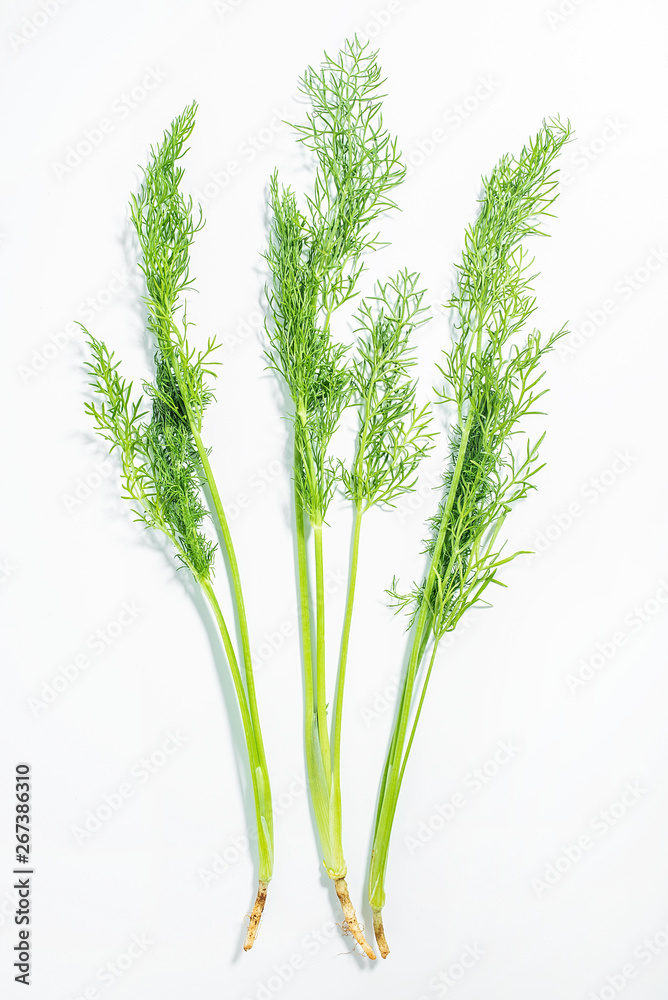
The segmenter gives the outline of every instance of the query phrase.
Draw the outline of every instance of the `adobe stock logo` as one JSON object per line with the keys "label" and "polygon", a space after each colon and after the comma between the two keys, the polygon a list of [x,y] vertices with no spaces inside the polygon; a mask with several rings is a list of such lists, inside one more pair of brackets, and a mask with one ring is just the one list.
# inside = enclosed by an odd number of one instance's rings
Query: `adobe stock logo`
{"label": "adobe stock logo", "polygon": [[631,300],[653,280],[655,274],[663,268],[668,261],[668,251],[662,246],[652,246],[644,258],[630,266],[620,279],[616,281],[610,293],[594,307],[587,309],[583,319],[571,327],[568,337],[561,339],[557,345],[557,353],[560,358],[570,359],[605,327],[612,316],[618,315]]}
{"label": "adobe stock logo", "polygon": [[406,177],[410,176],[414,170],[422,166],[444,142],[477,112],[501,87],[501,83],[489,74],[485,74],[478,77],[477,83],[465,97],[443,110],[440,117],[443,124],[435,127],[425,136],[415,142],[414,148],[406,153],[407,170]]}
{"label": "adobe stock logo", "polygon": [[437,805],[431,815],[420,822],[414,832],[415,836],[407,835],[404,839],[404,844],[411,855],[432,841],[435,835],[454,819],[473,797],[489,784],[522,749],[511,740],[501,740],[497,745],[495,752],[479,766],[473,768],[465,774],[460,784],[460,788],[447,799]]}
{"label": "adobe stock logo", "polygon": [[658,957],[665,956],[668,949],[668,923],[637,944],[633,951],[633,961],[628,961],[612,974],[606,975],[604,985],[596,991],[592,990],[588,993],[587,1000],[615,1000],[616,996],[624,990],[631,980],[635,978]]}
{"label": "adobe stock logo", "polygon": [[62,694],[69,689],[92,664],[94,659],[89,650],[98,657],[134,624],[144,610],[133,601],[124,601],[113,619],[106,622],[104,626],[89,634],[86,640],[84,650],[81,650],[46,680],[41,683],[40,689],[27,699],[27,705],[35,718],[61,698]]}
{"label": "adobe stock logo", "polygon": [[101,145],[107,136],[115,131],[118,123],[127,119],[168,76],[158,65],[147,69],[140,82],[127,91],[120,94],[111,104],[108,115],[101,118],[92,126],[86,128],[81,136],[66,147],[62,160],[52,160],[51,166],[56,178],[61,181],[70,174]]}
{"label": "adobe stock logo", "polygon": [[575,669],[566,674],[565,680],[571,694],[575,694],[600,673],[616,656],[620,649],[626,646],[630,638],[639,632],[668,606],[668,580],[662,578],[658,586],[650,596],[634,606],[625,616],[619,628],[602,640],[596,642],[594,651],[580,658]]}
{"label": "adobe stock logo", "polygon": [[636,462],[638,458],[628,450],[619,448],[608,466],[589,478],[579,491],[578,495],[581,499],[573,500],[563,509],[553,514],[549,522],[534,538],[531,544],[532,551],[527,558],[531,561],[540,557],[550,549],[555,542],[559,541],[584,514],[588,508],[597,504],[627,473]]}
{"label": "adobe stock logo", "polygon": [[13,50],[18,52],[35,37],[59,12],[61,8],[67,4],[70,0],[41,0],[38,9],[34,10],[32,14],[23,18],[16,31],[9,33],[8,39]]}
{"label": "adobe stock logo", "polygon": [[89,809],[79,824],[71,825],[70,830],[74,840],[78,846],[89,840],[113,818],[137,792],[142,787],[156,774],[161,770],[170,759],[189,743],[190,737],[177,730],[169,730],[160,745],[149,754],[141,757],[134,762],[126,779],[118,784],[110,791],[105,792],[98,803]]}
{"label": "adobe stock logo", "polygon": [[[439,997],[447,996],[450,992],[467,974],[471,969],[475,968],[480,961],[486,954],[486,949],[476,941],[473,945],[467,944],[455,960],[446,969],[441,971],[430,979],[428,985],[429,990]],[[428,1000],[423,994],[417,1000]]]}
{"label": "adobe stock logo", "polygon": [[604,121],[602,129],[588,142],[578,143],[568,162],[571,168],[563,167],[560,172],[560,182],[564,185],[569,185],[576,179],[576,175],[588,169],[627,129],[628,125],[617,116],[608,116]]}
{"label": "adobe stock logo", "polygon": [[596,844],[620,823],[646,794],[648,790],[637,781],[626,782],[622,792],[613,802],[593,816],[589,823],[590,832],[583,833],[575,840],[562,847],[558,856],[543,866],[540,877],[532,877],[531,886],[539,898],[560,883],[564,877],[568,873],[583,860],[585,856],[595,848]]}

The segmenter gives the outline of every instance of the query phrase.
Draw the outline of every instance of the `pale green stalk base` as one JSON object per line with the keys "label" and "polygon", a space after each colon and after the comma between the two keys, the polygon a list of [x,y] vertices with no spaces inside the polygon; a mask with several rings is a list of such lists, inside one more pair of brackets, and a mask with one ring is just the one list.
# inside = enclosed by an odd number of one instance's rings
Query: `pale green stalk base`
{"label": "pale green stalk base", "polygon": [[[315,677],[311,632],[308,565],[305,529],[305,516],[297,490],[295,493],[295,504],[301,629],[304,664],[305,724],[305,747],[309,788],[325,870],[335,886],[348,929],[369,959],[375,959],[375,954],[365,938],[356,916],[346,881],[347,867],[343,851],[340,776],[340,748],[343,688],[356,576],[359,541],[359,518],[355,529],[348,598],[337,684],[336,703],[332,737],[332,756],[328,729],[325,675],[325,606],[322,525],[313,525],[315,561],[316,603],[316,650]],[[296,452],[295,463],[301,461]]]}
{"label": "pale green stalk base", "polygon": [[252,948],[256,938],[267,895],[267,888],[273,872],[273,827],[271,794],[269,781],[259,728],[255,728],[246,698],[243,682],[229,632],[210,580],[200,578],[199,582],[211,606],[219,628],[227,656],[240,709],[249,760],[258,835],[259,871],[259,881],[256,899],[251,915],[243,947],[245,952]]}
{"label": "pale green stalk base", "polygon": [[[374,913],[380,914],[386,900],[384,885],[392,826],[405,769],[419,720],[439,643],[434,643],[428,668],[425,677],[407,745],[404,750],[406,730],[403,719],[408,717],[414,688],[415,674],[410,684],[406,679],[396,736],[390,748],[385,766],[384,787],[379,800],[369,877],[369,901]],[[418,668],[426,647],[423,638],[416,634],[413,646],[414,655]],[[381,942],[376,938],[382,953]],[[381,929],[383,920],[379,918]]]}
{"label": "pale green stalk base", "polygon": [[249,760],[258,830],[259,880],[268,884],[272,876],[273,866],[273,841],[271,835],[271,800],[268,777],[265,766],[260,761],[256,736],[247,702],[242,678],[226,624],[210,580],[201,578],[199,582],[210,604],[219,627],[229,664],[240,709]]}
{"label": "pale green stalk base", "polygon": [[262,743],[259,727],[255,730],[246,700],[241,674],[225,621],[210,581],[199,579],[217,620],[230,666],[241,713],[249,760],[258,834],[259,872],[258,890],[243,946],[244,951],[248,951],[253,947],[266,901],[268,885],[273,873],[273,826],[271,794],[268,774],[262,750]]}
{"label": "pale green stalk base", "polygon": [[[273,874],[274,842],[271,790],[261,730],[254,683],[248,626],[238,564],[227,520],[206,451],[197,430],[193,427],[193,434],[222,534],[230,570],[233,595],[240,628],[246,685],[244,694],[239,691],[236,680],[235,685],[243,719],[245,713],[244,728],[248,750],[258,831],[259,875],[258,889],[243,948],[247,952],[253,946],[266,900],[268,884]],[[216,601],[214,613],[221,624],[222,615]],[[234,664],[238,676],[240,670],[235,658]]]}

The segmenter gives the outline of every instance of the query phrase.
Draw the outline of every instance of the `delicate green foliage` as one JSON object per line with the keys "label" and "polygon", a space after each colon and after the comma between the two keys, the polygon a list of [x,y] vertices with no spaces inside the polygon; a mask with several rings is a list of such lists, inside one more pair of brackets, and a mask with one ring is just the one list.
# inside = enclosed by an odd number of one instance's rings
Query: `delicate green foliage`
{"label": "delicate green foliage", "polygon": [[[149,329],[156,341],[154,384],[144,383],[144,390],[151,403],[151,421],[144,422],[143,397],[134,403],[131,398],[132,385],[125,382],[105,345],[88,335],[94,363],[89,365],[93,378],[92,386],[105,402],[86,404],[101,434],[120,452],[124,492],[135,504],[136,517],[148,526],[164,531],[176,546],[180,557],[198,577],[209,578],[216,548],[200,530],[207,512],[202,497],[203,468],[196,437],[201,429],[203,410],[213,397],[205,378],[213,374],[211,356],[217,345],[211,339],[203,352],[189,346],[183,293],[193,285],[189,272],[189,248],[203,220],[194,221],[192,199],[185,199],[180,190],[183,170],[178,164],[185,152],[184,145],[194,128],[195,103],[177,117],[157,148],[152,148],[139,193],[131,198],[131,215],[142,253],[141,267],[146,280]],[[180,324],[175,321],[182,306],[183,314]]]}
{"label": "delicate green foliage", "polygon": [[111,446],[110,451],[118,450],[121,466],[121,474],[124,497],[137,505],[134,509],[136,516],[148,526],[168,530],[168,526],[158,506],[150,460],[147,451],[146,426],[142,419],[147,413],[141,409],[144,397],[132,402],[132,383],[128,384],[119,371],[120,362],[113,363],[114,355],[105,344],[88,333],[88,340],[93,361],[85,363],[92,376],[91,388],[104,399],[102,403],[95,401],[85,403],[86,412],[93,418],[97,431]]}
{"label": "delicate green foliage", "polygon": [[147,414],[143,409],[144,396],[132,401],[132,386],[119,373],[119,362],[113,363],[114,353],[89,334],[88,339],[93,361],[86,364],[92,376],[91,386],[104,402],[93,401],[85,403],[87,412],[93,417],[98,431],[111,445],[111,451],[118,450],[121,464],[121,477],[125,498],[131,501],[136,518],[148,527],[162,531],[176,547],[179,557],[197,577],[207,578],[211,572],[216,546],[206,538],[201,529],[206,512],[201,499],[201,463],[186,425],[168,420],[160,430],[154,418],[148,425],[142,418]]}
{"label": "delicate green foliage", "polygon": [[462,260],[458,268],[458,286],[449,303],[455,311],[455,328],[461,332],[446,359],[446,376],[461,417],[463,407],[467,400],[467,369],[473,370],[485,358],[488,368],[502,357],[501,350],[508,340],[522,330],[536,307],[531,285],[535,275],[530,273],[534,260],[527,257],[522,241],[532,235],[543,235],[542,220],[553,217],[549,210],[557,197],[558,169],[552,165],[566,142],[570,140],[571,128],[556,119],[544,123],[534,140],[524,147],[517,158],[507,155],[501,158],[488,179],[484,179],[480,213],[475,223],[466,230]]}
{"label": "delicate green foliage", "polygon": [[[206,376],[212,375],[211,356],[217,346],[214,339],[209,339],[206,349],[199,352],[189,346],[187,335],[188,326],[182,294],[192,288],[193,280],[189,275],[190,247],[203,222],[201,208],[195,221],[192,197],[185,198],[180,189],[183,173],[179,162],[187,151],[184,147],[194,128],[197,106],[194,102],[176,119],[165,133],[162,144],[151,148],[149,163],[143,172],[143,181],[139,193],[131,197],[131,215],[142,253],[141,268],[145,276],[150,329],[157,343],[156,364],[157,373],[156,384],[149,390],[156,405],[192,423],[200,431],[203,411],[214,396],[206,383]],[[176,318],[183,305],[183,317],[177,325]]]}
{"label": "delicate green foliage", "polygon": [[[322,306],[329,312],[352,293],[361,267],[358,262],[362,253],[385,245],[369,229],[370,224],[383,212],[396,206],[388,193],[404,180],[405,173],[396,142],[384,128],[381,113],[383,81],[375,52],[356,38],[347,41],[335,59],[326,54],[319,70],[308,68],[300,82],[300,90],[309,99],[312,109],[305,124],[296,126],[301,142],[315,153],[318,165],[312,197],[307,198],[316,269],[321,276]],[[352,273],[345,279],[343,266],[352,261]]]}
{"label": "delicate green foliage", "polygon": [[345,349],[331,340],[330,315],[354,294],[363,266],[360,255],[381,245],[369,226],[381,213],[394,206],[387,193],[402,181],[405,173],[394,141],[383,127],[380,107],[382,82],[375,54],[356,40],[346,43],[336,59],[326,56],[320,71],[308,68],[299,85],[312,104],[305,125],[296,126],[300,140],[315,154],[316,168],[313,193],[306,198],[306,212],[300,210],[293,190],[280,186],[275,173],[270,182],[271,232],[266,258],[272,273],[272,287],[268,290],[271,349],[268,353],[271,364],[286,380],[294,405],[296,460],[295,477],[300,502],[314,525],[322,522],[334,490],[338,466],[328,456],[329,443],[344,408],[348,405],[352,387],[350,373],[345,364]]}
{"label": "delicate green foliage", "polygon": [[276,176],[271,180],[270,197],[273,213],[272,231],[267,256],[273,275],[273,288],[268,296],[273,323],[270,330],[271,348],[268,354],[271,364],[286,380],[294,405],[295,450],[300,460],[295,469],[296,483],[302,505],[312,521],[319,523],[323,518],[335,487],[336,469],[327,452],[331,438],[350,396],[350,377],[344,362],[345,348],[333,342],[329,328],[321,324],[319,304],[319,285],[317,272],[309,260],[309,242],[293,192],[285,191],[279,196]]}
{"label": "delicate green foliage", "polygon": [[180,540],[194,573],[199,577],[211,576],[216,544],[208,540],[200,530],[208,511],[203,502],[201,486],[203,478],[201,462],[187,425],[168,420],[159,425],[154,418],[147,429],[147,438],[149,445],[156,490],[166,520]]}
{"label": "delicate green foliage", "polygon": [[[455,312],[455,328],[459,333],[440,370],[446,381],[441,400],[454,404],[457,416],[451,435],[451,465],[444,479],[444,496],[430,524],[432,531],[426,550],[433,559],[433,581],[429,588],[429,613],[436,636],[454,628],[464,612],[478,600],[491,583],[498,583],[497,569],[520,553],[504,556],[497,539],[503,520],[514,504],[533,489],[541,440],[528,444],[519,459],[512,443],[523,417],[540,412],[535,407],[545,391],[540,389],[542,358],[566,332],[563,328],[543,343],[538,332],[531,333],[524,348],[510,345],[509,340],[521,331],[536,307],[531,288],[533,259],[527,257],[522,241],[528,236],[541,233],[540,224],[555,199],[557,180],[553,163],[570,134],[570,128],[556,121],[546,123],[517,159],[505,155],[485,182],[479,219],[466,231],[463,259],[458,269],[458,286],[449,304]],[[425,583],[408,598],[397,597],[399,605],[408,605],[414,619],[424,594]]]}
{"label": "delicate green foliage", "polygon": [[392,505],[395,498],[415,487],[415,474],[420,462],[432,447],[430,406],[418,409],[415,402],[417,382],[409,378],[408,371],[415,363],[411,338],[416,328],[428,320],[423,315],[428,309],[422,306],[424,291],[417,291],[418,275],[403,271],[385,284],[379,284],[379,295],[362,302],[357,317],[359,324],[357,332],[366,334],[358,343],[359,359],[353,363],[352,380],[358,401],[360,416],[356,455],[350,471],[341,465],[341,476],[345,493],[361,511],[375,504]]}
{"label": "delicate green foliage", "polygon": [[184,171],[179,162],[187,151],[184,147],[194,128],[197,105],[194,103],[172,122],[171,128],[165,131],[162,143],[157,147],[151,147],[148,166],[143,169],[143,181],[139,193],[130,197],[131,217],[137,234],[143,257],[140,266],[145,276],[151,327],[159,340],[163,337],[166,347],[170,339],[169,328],[181,294],[193,285],[189,274],[189,252],[196,233],[203,225],[201,208],[197,222],[193,218],[192,198],[186,199],[180,189]]}

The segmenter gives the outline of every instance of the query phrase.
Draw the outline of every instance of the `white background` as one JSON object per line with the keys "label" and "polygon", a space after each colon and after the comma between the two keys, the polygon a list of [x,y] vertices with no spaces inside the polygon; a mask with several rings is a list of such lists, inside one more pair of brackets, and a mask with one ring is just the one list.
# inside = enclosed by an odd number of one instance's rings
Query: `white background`
{"label": "white background", "polygon": [[[403,1000],[450,995],[465,1000],[665,999],[668,985],[666,648],[668,586],[665,406],[666,144],[665,8],[657,2],[397,2],[317,4],[299,0],[30,2],[2,6],[4,172],[0,253],[3,279],[1,571],[3,601],[0,802],[0,977],[2,996],[24,995],[12,981],[12,783],[15,763],[27,759],[34,771],[34,1000],[229,998],[345,996]],[[382,233],[393,244],[370,260],[367,284],[404,266],[421,271],[430,302],[441,303],[450,290],[465,225],[475,217],[480,178],[505,151],[517,152],[546,115],[569,117],[578,134],[563,156],[564,180],[550,239],[537,242],[537,323],[546,333],[569,321],[567,348],[549,358],[543,470],[536,491],[507,522],[511,546],[541,550],[506,569],[492,610],[473,611],[439,661],[399,804],[389,865],[385,919],[392,955],[373,964],[350,955],[332,887],[322,873],[303,783],[300,674],[290,510],[289,433],[276,380],[265,368],[261,324],[266,184],[276,165],[289,177],[299,161],[292,134],[280,121],[302,119],[294,98],[298,74],[357,30],[373,36],[387,80],[386,119],[413,167]],[[203,602],[120,501],[118,478],[85,416],[84,344],[70,324],[79,319],[117,351],[130,378],[149,373],[126,206],[150,144],[192,98],[201,103],[185,176],[191,191],[204,194],[207,223],[192,254],[198,288],[188,307],[198,337],[219,336],[223,364],[205,430],[241,560],[256,659],[258,695],[277,805],[275,874],[256,947],[242,954],[243,916],[251,907],[257,878],[237,717],[219,644]],[[426,480],[422,494],[399,511],[368,516],[344,716],[344,834],[352,896],[367,927],[366,866],[377,784],[393,716],[393,686],[405,650],[404,624],[386,609],[383,590],[396,572],[406,586],[423,572],[419,541],[436,499]],[[337,502],[327,538],[330,640],[336,648],[351,514]],[[449,322],[439,307],[419,338],[425,399]],[[86,837],[83,825],[125,783],[133,794]],[[517,748],[502,766],[492,763],[502,740]],[[446,824],[447,804],[458,791],[465,802]],[[443,466],[444,436],[425,477]],[[487,780],[476,792],[472,769],[482,768]],[[144,782],[143,757],[155,771]]]}

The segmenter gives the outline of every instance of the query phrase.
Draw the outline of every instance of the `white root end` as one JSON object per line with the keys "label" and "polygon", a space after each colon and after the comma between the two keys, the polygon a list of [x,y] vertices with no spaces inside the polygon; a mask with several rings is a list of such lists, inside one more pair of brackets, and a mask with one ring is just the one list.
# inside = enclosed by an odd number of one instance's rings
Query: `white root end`
{"label": "white root end", "polygon": [[253,910],[251,914],[246,936],[243,947],[244,951],[248,951],[253,947],[258,931],[267,896],[268,882],[260,880],[258,886],[258,890]]}
{"label": "white root end", "polygon": [[385,936],[381,910],[373,910],[373,924],[375,939],[382,958],[386,959],[390,952]]}
{"label": "white root end", "polygon": [[343,912],[347,926],[355,940],[360,946],[369,959],[375,960],[376,956],[371,947],[366,940],[361,927],[358,922],[354,908],[350,898],[348,887],[345,878],[339,878],[335,880],[335,887]]}

